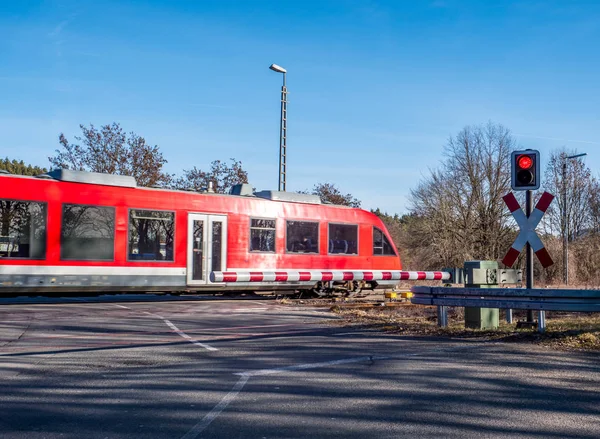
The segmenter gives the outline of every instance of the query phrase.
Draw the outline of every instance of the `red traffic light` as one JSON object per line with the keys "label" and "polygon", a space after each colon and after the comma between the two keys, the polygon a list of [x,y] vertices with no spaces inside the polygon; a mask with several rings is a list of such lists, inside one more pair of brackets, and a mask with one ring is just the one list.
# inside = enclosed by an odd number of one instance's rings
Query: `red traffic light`
{"label": "red traffic light", "polygon": [[533,165],[533,159],[528,155],[522,155],[517,158],[517,164],[519,168],[524,169],[530,169]]}
{"label": "red traffic light", "polygon": [[530,149],[525,150],[515,151],[511,151],[511,188],[514,190],[537,190],[540,186],[541,175],[540,168],[540,158],[539,151]]}

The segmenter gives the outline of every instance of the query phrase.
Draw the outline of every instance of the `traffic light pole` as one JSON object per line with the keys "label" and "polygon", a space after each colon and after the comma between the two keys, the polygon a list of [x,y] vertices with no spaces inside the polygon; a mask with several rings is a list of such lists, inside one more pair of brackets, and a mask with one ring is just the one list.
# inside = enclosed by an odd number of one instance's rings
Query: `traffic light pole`
{"label": "traffic light pole", "polygon": [[[534,284],[533,277],[533,250],[529,242],[527,242],[526,249],[526,289],[532,289]],[[532,196],[532,190],[526,190],[526,215],[528,219],[533,211]],[[533,323],[533,311],[528,309],[527,314],[527,323]]]}
{"label": "traffic light pole", "polygon": [[[528,221],[533,211],[532,191],[539,189],[541,176],[539,151],[530,149],[519,151],[513,151],[511,154],[511,188],[514,190],[526,190],[526,198],[525,213]],[[533,249],[528,239],[526,247],[526,289],[532,289],[534,284],[533,255]],[[527,320],[518,322],[517,327],[534,326],[533,310],[527,310]],[[545,311],[539,311],[539,325],[542,332],[545,325]],[[542,265],[545,267],[553,263],[546,251]],[[510,251],[505,258],[511,265],[515,263],[516,256],[509,258]],[[535,235],[535,230],[530,230],[529,233],[533,232]],[[519,247],[519,252],[522,247]]]}

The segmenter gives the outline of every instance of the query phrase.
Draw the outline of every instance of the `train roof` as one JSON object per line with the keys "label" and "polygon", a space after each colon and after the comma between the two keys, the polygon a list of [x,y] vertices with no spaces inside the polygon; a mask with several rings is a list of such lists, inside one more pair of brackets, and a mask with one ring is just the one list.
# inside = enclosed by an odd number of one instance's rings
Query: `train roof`
{"label": "train roof", "polygon": [[12,177],[28,179],[39,179],[63,182],[102,186],[124,187],[141,190],[174,192],[195,193],[206,195],[225,196],[251,198],[267,200],[278,202],[287,202],[307,204],[328,205],[343,208],[351,208],[347,206],[334,204],[322,201],[318,195],[281,191],[268,190],[254,191],[251,185],[247,184],[239,184],[232,187],[229,193],[225,194],[212,192],[209,188],[201,192],[193,190],[187,190],[153,187],[138,186],[135,177],[111,174],[63,169],[55,169],[46,173],[35,176],[27,176],[12,174],[6,171],[0,170],[0,177]]}

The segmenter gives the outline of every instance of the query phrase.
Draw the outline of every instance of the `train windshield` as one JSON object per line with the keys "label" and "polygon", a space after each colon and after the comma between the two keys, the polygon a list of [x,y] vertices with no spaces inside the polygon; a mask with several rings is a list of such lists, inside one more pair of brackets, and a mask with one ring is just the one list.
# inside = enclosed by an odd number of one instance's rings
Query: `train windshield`
{"label": "train windshield", "polygon": [[384,255],[397,256],[393,248],[388,239],[381,229],[373,226],[373,255]]}

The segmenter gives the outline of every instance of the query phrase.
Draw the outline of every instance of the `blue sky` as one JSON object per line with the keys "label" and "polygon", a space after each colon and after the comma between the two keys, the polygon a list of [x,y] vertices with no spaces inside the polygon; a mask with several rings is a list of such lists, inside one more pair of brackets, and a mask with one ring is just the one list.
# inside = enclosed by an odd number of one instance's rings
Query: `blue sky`
{"label": "blue sky", "polygon": [[287,68],[289,95],[288,190],[310,189],[316,182],[331,182],[362,200],[364,208],[379,207],[391,213],[406,213],[408,193],[431,168],[439,166],[444,143],[466,125],[496,121],[511,129],[523,147],[539,149],[543,157],[563,146],[590,154],[585,160],[597,176],[600,162],[600,2],[535,1],[505,2],[439,0],[435,1],[266,1],[49,1],[37,2],[0,0],[0,155],[44,166],[58,144],[59,132],[70,138],[79,133],[79,123],[100,125],[115,121],[160,146],[168,161],[167,170],[174,173],[193,166],[206,169],[211,161],[233,157],[241,161],[256,189],[276,189],[278,176],[280,75],[267,69],[274,62]]}

